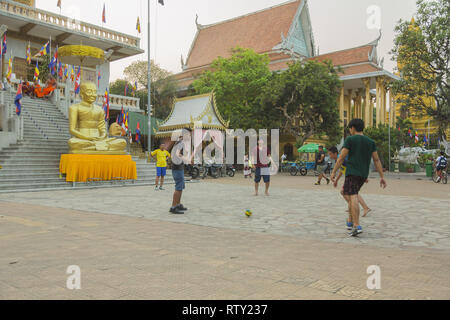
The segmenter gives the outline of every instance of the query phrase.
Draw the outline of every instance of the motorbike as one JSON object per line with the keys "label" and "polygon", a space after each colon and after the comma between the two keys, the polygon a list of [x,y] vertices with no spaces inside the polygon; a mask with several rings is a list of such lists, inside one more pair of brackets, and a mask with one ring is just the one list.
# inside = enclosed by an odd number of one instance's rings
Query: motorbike
{"label": "motorbike", "polygon": [[191,176],[191,178],[195,180],[196,179],[200,176],[200,169],[197,165],[193,165],[189,164],[190,165],[185,165],[185,175]]}
{"label": "motorbike", "polygon": [[235,165],[226,165],[226,175],[227,175],[232,178],[233,177],[235,176],[236,170],[234,166]]}
{"label": "motorbike", "polygon": [[203,167],[203,174],[202,179],[205,179],[208,175],[216,179],[219,177],[220,173],[221,166],[220,165],[210,164],[205,164]]}

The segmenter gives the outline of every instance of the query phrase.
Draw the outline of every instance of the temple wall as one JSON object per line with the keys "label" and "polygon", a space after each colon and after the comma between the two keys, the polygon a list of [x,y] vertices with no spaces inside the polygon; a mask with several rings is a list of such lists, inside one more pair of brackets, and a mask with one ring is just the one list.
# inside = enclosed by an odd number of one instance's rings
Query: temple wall
{"label": "temple wall", "polygon": [[35,7],[35,0],[12,0],[12,1],[20,3],[33,7]]}

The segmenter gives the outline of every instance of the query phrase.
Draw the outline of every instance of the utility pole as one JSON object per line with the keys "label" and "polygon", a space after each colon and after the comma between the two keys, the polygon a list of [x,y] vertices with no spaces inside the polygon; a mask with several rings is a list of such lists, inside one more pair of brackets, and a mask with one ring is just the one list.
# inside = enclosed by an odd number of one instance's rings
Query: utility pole
{"label": "utility pole", "polygon": [[149,159],[150,157],[152,142],[152,137],[151,139],[152,130],[152,123],[151,119],[152,115],[151,116],[152,111],[151,98],[151,56],[150,49],[151,47],[150,42],[151,38],[150,33],[151,29],[150,25],[151,3],[152,2],[148,1],[148,53],[148,104],[147,108],[148,116],[148,145]]}

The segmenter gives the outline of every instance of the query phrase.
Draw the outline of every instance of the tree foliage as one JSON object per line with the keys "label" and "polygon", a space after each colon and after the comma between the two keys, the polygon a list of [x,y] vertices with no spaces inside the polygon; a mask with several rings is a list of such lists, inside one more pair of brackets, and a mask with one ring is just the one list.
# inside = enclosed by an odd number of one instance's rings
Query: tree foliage
{"label": "tree foliage", "polygon": [[[166,119],[169,114],[176,96],[176,84],[170,72],[162,68],[152,61],[151,79],[152,83],[151,88],[153,116],[159,119]],[[140,108],[146,111],[148,103],[148,94],[147,90],[148,78],[147,69],[148,65],[148,61],[137,61],[125,68],[124,73],[127,79],[119,79],[110,84],[110,94],[125,95],[125,88],[128,83],[128,92],[127,96],[132,96],[132,89],[135,83],[137,83],[137,89],[135,93],[135,97],[140,99]]]}
{"label": "tree foliage", "polygon": [[424,113],[432,117],[439,127],[439,134],[445,137],[445,132],[449,125],[450,117],[450,88],[448,83],[450,72],[449,62],[450,58],[450,2],[446,0],[435,0],[429,1],[417,0],[418,9],[415,21],[400,21],[396,27],[395,45],[392,51],[393,59],[398,61],[401,71],[402,80],[395,83],[393,87],[395,92],[401,95],[399,101],[401,105],[418,113]]}
{"label": "tree foliage", "polygon": [[277,119],[275,110],[271,109],[266,109],[264,105],[260,104],[260,97],[272,77],[272,73],[269,69],[269,59],[267,55],[260,55],[250,49],[244,49],[239,47],[232,50],[232,57],[227,59],[220,57],[215,60],[211,66],[211,70],[203,73],[192,85],[196,94],[208,93],[214,91],[219,110],[224,118],[230,121],[230,128],[249,129],[278,128],[273,121]]}
{"label": "tree foliage", "polygon": [[274,75],[271,81],[266,87],[265,94],[262,100],[264,104],[281,112],[281,127],[283,132],[297,137],[297,146],[302,146],[306,140],[314,136],[320,137],[326,134],[330,140],[331,144],[336,144],[342,139],[342,129],[340,125],[340,121],[338,105],[339,90],[342,85],[336,70],[331,62],[324,62],[308,61],[306,62],[299,62],[290,65],[287,71]]}

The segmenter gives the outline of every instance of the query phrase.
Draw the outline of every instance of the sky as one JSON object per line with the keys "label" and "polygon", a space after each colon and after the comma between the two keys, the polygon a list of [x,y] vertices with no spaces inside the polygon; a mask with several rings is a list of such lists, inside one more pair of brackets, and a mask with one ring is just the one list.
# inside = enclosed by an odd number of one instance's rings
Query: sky
{"label": "sky", "polygon": [[[416,11],[415,0],[309,0],[309,6],[315,40],[321,54],[367,44],[377,38],[379,33],[378,29],[369,29],[367,23],[379,13],[383,35],[378,48],[379,58],[384,57],[384,68],[389,71],[393,71],[395,64],[390,58],[389,52],[393,46],[394,28],[398,20],[403,19],[410,20]],[[181,72],[181,55],[186,59],[190,47],[196,33],[195,17],[198,13],[200,24],[209,24],[232,18],[286,2],[286,0],[165,0],[165,6],[158,5],[158,0],[150,0],[151,6],[151,58],[162,67],[174,73]],[[138,15],[141,21],[142,33],[141,48],[147,51],[147,0],[62,0],[62,15],[73,17],[92,24],[101,25],[102,12],[104,3],[106,4],[106,28],[137,36],[136,23]],[[111,63],[111,81],[123,77],[123,69],[135,60],[147,60],[147,53]],[[59,13],[56,0],[36,0],[37,7],[49,11]],[[380,11],[371,11],[368,15],[367,10],[375,5]]]}

